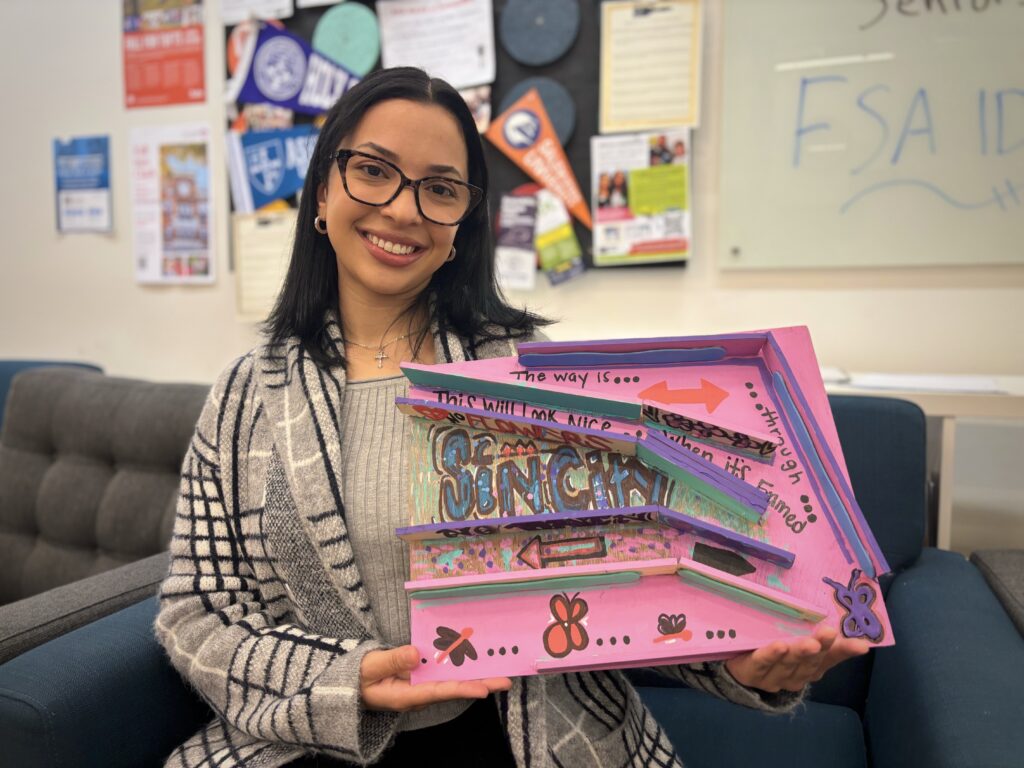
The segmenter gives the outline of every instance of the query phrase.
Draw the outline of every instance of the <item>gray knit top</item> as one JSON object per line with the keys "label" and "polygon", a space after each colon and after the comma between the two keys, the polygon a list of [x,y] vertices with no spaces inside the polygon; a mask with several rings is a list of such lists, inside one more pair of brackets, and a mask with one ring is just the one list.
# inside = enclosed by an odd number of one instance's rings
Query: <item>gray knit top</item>
{"label": "gray knit top", "polygon": [[[392,646],[404,645],[410,642],[409,602],[403,586],[409,577],[409,547],[395,535],[395,529],[410,524],[408,446],[411,435],[411,420],[395,407],[395,398],[407,394],[409,380],[402,375],[387,378],[347,382],[340,417],[343,440],[342,462],[346,517],[356,560],[379,629],[384,640]],[[451,720],[469,707],[471,700],[457,700],[433,705],[419,711],[407,713],[399,723],[399,730],[415,730]],[[418,648],[423,655],[432,649]]]}

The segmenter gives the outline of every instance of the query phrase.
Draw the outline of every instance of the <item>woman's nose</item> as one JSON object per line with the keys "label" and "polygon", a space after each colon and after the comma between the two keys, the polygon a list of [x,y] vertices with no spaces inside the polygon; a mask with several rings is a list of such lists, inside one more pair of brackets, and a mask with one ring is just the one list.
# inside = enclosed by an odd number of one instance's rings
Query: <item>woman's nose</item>
{"label": "woman's nose", "polygon": [[412,187],[406,186],[401,191],[397,197],[388,204],[382,208],[382,214],[400,223],[419,223],[421,218],[415,197],[415,192]]}

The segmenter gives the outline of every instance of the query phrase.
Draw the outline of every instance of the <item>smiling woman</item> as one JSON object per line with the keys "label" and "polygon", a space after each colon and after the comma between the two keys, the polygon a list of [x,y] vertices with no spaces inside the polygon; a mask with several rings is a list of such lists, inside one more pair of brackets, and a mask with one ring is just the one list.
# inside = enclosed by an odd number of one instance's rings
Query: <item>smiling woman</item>
{"label": "smiling woman", "polygon": [[[430,340],[432,324],[479,344],[499,336],[528,337],[541,320],[528,312],[509,308],[496,289],[487,196],[487,176],[482,147],[472,116],[460,95],[446,83],[409,67],[376,72],[345,94],[327,116],[312,157],[301,200],[296,240],[284,287],[267,325],[268,336],[279,343],[293,336],[302,339],[309,355],[323,366],[345,365],[350,380],[397,373],[402,359],[430,363],[437,359]],[[336,310],[345,344],[338,357],[326,334],[325,317]]]}
{"label": "smiling woman", "polygon": [[[394,531],[410,521],[409,443],[417,436],[394,402],[409,390],[399,362],[452,362],[516,354],[516,341],[534,339],[543,319],[506,305],[495,285],[483,150],[471,114],[456,90],[414,68],[375,72],[345,94],[326,116],[305,181],[291,261],[282,293],[266,325],[268,341],[227,368],[211,391],[184,462],[169,573],[163,584],[156,632],[174,664],[217,713],[215,719],[169,757],[168,766],[256,766],[353,764],[474,766],[649,765],[677,766],[672,745],[621,671],[600,671],[530,678],[410,683],[410,673],[432,649],[411,646],[408,596],[409,552]],[[803,637],[782,648],[769,648],[722,663],[660,668],[693,686],[763,710],[784,711],[794,707],[806,682],[854,650],[832,637]],[[455,665],[474,654],[470,626],[439,627],[439,639]],[[536,494],[538,467],[523,473],[506,466],[506,480]],[[569,449],[553,459],[556,480],[583,460]],[[627,487],[647,481],[610,465],[606,482]],[[571,487],[558,485],[565,505]]]}

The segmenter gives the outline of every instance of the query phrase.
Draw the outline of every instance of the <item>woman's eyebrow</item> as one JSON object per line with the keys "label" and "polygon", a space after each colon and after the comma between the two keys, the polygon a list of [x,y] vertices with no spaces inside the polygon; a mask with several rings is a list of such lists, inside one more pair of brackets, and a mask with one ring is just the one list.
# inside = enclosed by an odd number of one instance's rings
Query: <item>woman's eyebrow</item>
{"label": "woman's eyebrow", "polygon": [[[357,150],[365,148],[369,148],[392,162],[398,164],[399,160],[399,156],[395,152],[373,142],[364,142],[356,147]],[[436,174],[451,173],[463,179],[463,174],[455,167],[448,165],[441,165],[435,164],[427,167],[429,174]]]}

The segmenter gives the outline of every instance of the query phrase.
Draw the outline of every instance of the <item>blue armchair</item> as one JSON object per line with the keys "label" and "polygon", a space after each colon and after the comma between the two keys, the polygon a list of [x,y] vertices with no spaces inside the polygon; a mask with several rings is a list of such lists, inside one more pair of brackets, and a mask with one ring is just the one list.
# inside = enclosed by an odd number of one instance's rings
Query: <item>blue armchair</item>
{"label": "blue armchair", "polygon": [[[924,415],[911,403],[881,398],[831,397],[831,402],[854,490],[895,573],[883,583],[897,644],[841,665],[815,686],[807,702],[794,716],[766,716],[686,688],[662,686],[649,670],[635,673],[641,694],[672,738],[688,768],[743,765],[884,768],[888,766],[1020,766],[1024,746],[1024,641],[976,568],[958,554],[923,547],[925,513]],[[210,715],[203,702],[177,677],[151,633],[157,600],[153,597],[24,653],[0,667],[0,741],[11,766],[155,766]]]}
{"label": "blue armchair", "polygon": [[643,697],[670,734],[688,768],[741,765],[862,767],[949,766],[1018,767],[1024,762],[1024,640],[977,569],[959,554],[923,546],[926,514],[925,418],[917,405],[889,398],[830,396],[830,402],[855,495],[894,573],[881,580],[897,644],[842,664],[813,686],[806,704],[792,717],[770,717],[687,690],[658,687],[658,681],[646,671],[638,676]]}

